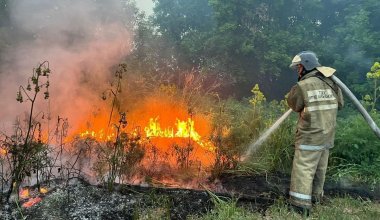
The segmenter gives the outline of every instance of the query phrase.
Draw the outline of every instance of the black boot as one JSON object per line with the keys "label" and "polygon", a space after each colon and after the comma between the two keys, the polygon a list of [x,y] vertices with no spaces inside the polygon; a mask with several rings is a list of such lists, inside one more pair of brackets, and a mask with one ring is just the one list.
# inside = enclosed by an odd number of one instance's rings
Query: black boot
{"label": "black boot", "polygon": [[304,217],[309,217],[310,215],[310,208],[300,207],[295,205],[289,204],[289,209],[303,216]]}

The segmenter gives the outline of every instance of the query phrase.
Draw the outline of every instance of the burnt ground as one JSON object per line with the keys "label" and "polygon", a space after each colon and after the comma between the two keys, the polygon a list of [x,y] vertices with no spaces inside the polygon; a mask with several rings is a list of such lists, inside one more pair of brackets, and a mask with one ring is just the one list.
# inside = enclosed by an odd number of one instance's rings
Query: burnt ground
{"label": "burnt ground", "polygon": [[[224,174],[221,178],[221,182],[225,190],[235,197],[241,198],[237,201],[243,203],[247,200],[248,201],[252,198],[260,198],[260,203],[256,207],[260,210],[264,210],[273,204],[273,200],[283,197],[287,198],[290,184],[290,176],[282,174],[273,174],[254,176],[240,176],[228,174]],[[380,202],[380,185],[372,186],[362,183],[356,183],[343,179],[339,181],[327,180],[324,187],[324,193],[327,198],[349,196],[355,198],[371,199],[371,201]],[[265,205],[262,203],[266,200],[267,201]]]}
{"label": "burnt ground", "polygon": [[[117,185],[112,193],[102,186],[89,185],[85,180],[75,179],[68,184],[57,181],[49,187],[50,191],[42,197],[42,201],[31,207],[22,210],[22,215],[28,219],[124,219],[149,219],[149,210],[153,210],[162,217],[168,219],[184,219],[189,215],[201,215],[209,211],[213,208],[212,196],[205,190],[196,190],[172,188],[159,188],[151,186]],[[233,198],[237,200],[238,204],[246,207],[253,211],[262,213],[280,197],[287,197],[290,179],[287,175],[277,174],[250,176],[239,176],[225,173],[219,180],[223,190],[215,195],[224,198]],[[373,201],[380,201],[380,187],[371,187],[361,184],[354,184],[347,181],[336,182],[328,181],[325,185],[325,192],[328,197],[332,197],[348,195],[355,197],[367,198]],[[0,219],[21,219],[22,217],[16,204],[13,203],[9,205],[3,204],[0,215]],[[21,200],[20,204],[27,202]]]}

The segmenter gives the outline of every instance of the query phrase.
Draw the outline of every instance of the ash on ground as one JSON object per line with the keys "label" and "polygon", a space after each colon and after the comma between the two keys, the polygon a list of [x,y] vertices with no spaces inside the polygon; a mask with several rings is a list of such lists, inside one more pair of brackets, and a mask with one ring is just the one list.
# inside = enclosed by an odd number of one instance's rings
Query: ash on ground
{"label": "ash on ground", "polygon": [[0,219],[39,219],[43,220],[78,219],[98,220],[108,219],[112,220],[125,219],[157,219],[186,219],[187,215],[201,214],[209,211],[212,207],[210,196],[206,191],[200,191],[181,189],[156,188],[139,186],[123,185],[116,185],[112,193],[105,187],[91,185],[82,180],[77,180],[67,185],[63,184],[57,185],[51,188],[49,192],[45,194],[40,202],[28,208],[21,206],[27,201],[14,201],[10,204],[6,204],[1,208]]}
{"label": "ash on ground", "polygon": [[[174,188],[162,188],[146,185],[137,185],[115,184],[112,191],[102,185],[92,185],[81,179],[73,179],[69,182],[63,181],[54,181],[49,184],[47,194],[31,194],[29,200],[37,197],[41,197],[41,201],[28,208],[23,207],[28,201],[27,199],[19,200],[14,195],[11,204],[1,204],[0,213],[0,219],[14,219],[63,220],[69,219],[88,220],[151,219],[185,219],[190,215],[202,215],[214,208],[212,199],[216,196],[223,199],[233,198],[237,200],[237,204],[248,208],[252,211],[263,213],[281,197],[286,199],[290,180],[289,176],[279,174],[260,176],[246,176],[225,174],[221,177],[220,182],[224,192],[212,193],[206,190],[198,190]],[[370,187],[360,184],[347,183],[347,181],[335,182],[328,181],[325,185],[325,192],[328,197],[334,197],[348,195],[354,197],[366,198],[376,201],[380,201],[380,186]],[[35,187],[30,190],[36,192]]]}

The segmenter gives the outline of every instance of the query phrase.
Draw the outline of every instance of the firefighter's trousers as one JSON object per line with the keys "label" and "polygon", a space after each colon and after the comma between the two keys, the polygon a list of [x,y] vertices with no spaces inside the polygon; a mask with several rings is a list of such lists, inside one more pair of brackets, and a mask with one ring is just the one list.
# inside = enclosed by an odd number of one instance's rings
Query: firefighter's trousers
{"label": "firefighter's trousers", "polygon": [[322,198],[323,194],[323,187],[325,180],[325,176],[328,164],[329,150],[324,148],[317,150],[303,150],[297,147],[294,155],[292,172],[291,177],[291,182],[289,196],[290,194],[290,202],[294,205],[305,208],[311,208],[312,204],[312,199],[318,201]]}

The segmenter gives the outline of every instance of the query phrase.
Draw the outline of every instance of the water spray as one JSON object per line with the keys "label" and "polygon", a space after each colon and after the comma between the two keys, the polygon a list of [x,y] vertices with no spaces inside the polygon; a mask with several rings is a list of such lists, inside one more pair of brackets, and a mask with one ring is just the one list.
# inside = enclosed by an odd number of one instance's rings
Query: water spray
{"label": "water spray", "polygon": [[258,149],[275,130],[282,124],[285,119],[289,116],[292,111],[292,109],[290,109],[286,112],[268,129],[255,141],[251,143],[248,147],[248,149],[243,156],[242,155],[241,161],[243,161],[248,158],[251,154],[256,152]]}
{"label": "water spray", "polygon": [[[379,139],[380,139],[380,130],[379,128],[369,114],[361,104],[357,98],[355,96],[343,82],[338,78],[333,75],[329,78],[333,81],[341,88],[343,93],[352,101],[354,105],[357,109],[362,115],[370,127]],[[253,142],[249,145],[247,150],[243,156],[241,157],[241,161],[243,161],[247,159],[251,154],[256,152],[259,148],[266,140],[284,121],[290,114],[292,111],[292,109],[290,109],[282,115],[275,123],[260,136],[257,140]]]}

